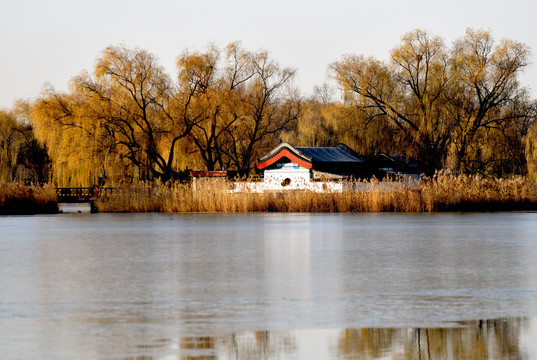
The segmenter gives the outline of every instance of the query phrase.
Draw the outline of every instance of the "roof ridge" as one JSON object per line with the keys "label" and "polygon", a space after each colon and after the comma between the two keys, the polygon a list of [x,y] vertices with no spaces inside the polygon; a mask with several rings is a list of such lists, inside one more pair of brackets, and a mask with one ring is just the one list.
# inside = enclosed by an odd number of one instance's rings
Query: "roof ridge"
{"label": "roof ridge", "polygon": [[307,168],[311,168],[312,158],[296,148],[292,145],[286,142],[282,142],[270,151],[264,156],[258,158],[256,168],[261,169],[270,165],[278,159],[284,155],[277,156],[283,151],[286,151],[288,155],[286,156],[296,157],[295,162],[297,162],[302,166]]}

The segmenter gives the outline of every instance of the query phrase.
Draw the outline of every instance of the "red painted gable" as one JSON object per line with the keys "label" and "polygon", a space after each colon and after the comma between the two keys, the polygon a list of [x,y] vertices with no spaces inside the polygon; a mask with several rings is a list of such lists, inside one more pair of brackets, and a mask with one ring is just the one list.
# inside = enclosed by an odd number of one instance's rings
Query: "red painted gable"
{"label": "red painted gable", "polygon": [[263,169],[273,164],[283,157],[287,157],[290,160],[303,167],[307,169],[312,169],[312,163],[303,160],[295,155],[287,149],[284,148],[271,158],[260,163],[256,165],[259,170]]}

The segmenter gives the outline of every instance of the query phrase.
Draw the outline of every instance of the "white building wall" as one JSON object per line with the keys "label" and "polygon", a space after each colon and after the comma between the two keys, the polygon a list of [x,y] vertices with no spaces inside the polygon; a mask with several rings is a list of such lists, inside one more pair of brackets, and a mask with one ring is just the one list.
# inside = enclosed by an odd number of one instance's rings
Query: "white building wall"
{"label": "white building wall", "polygon": [[312,181],[311,176],[311,171],[304,168],[297,168],[293,169],[285,169],[265,170],[263,181],[257,182],[235,182],[232,191],[237,192],[255,192],[274,191],[297,190],[307,190],[317,192],[342,192],[344,186],[342,182],[324,182]]}
{"label": "white building wall", "polygon": [[296,190],[297,189],[302,189],[309,186],[308,185],[311,181],[311,171],[304,168],[297,168],[295,169],[284,169],[268,170],[264,171],[264,180],[263,178],[264,187],[268,190],[280,190],[284,188]]}
{"label": "white building wall", "polygon": [[264,172],[264,177],[263,181],[251,182],[234,182],[231,192],[245,192],[260,193],[268,191],[306,190],[316,192],[333,192],[354,191],[358,192],[379,191],[396,191],[408,188],[418,188],[420,183],[420,177],[407,176],[403,176],[400,181],[367,181],[363,182],[359,181],[313,181],[311,175],[311,171],[307,169],[302,168],[298,169],[284,169],[268,170]]}

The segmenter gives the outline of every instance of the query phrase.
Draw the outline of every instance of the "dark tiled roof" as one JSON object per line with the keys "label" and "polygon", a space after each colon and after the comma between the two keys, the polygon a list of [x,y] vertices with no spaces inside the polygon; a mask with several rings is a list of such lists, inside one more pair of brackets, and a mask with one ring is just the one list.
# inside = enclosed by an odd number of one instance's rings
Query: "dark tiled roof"
{"label": "dark tiled roof", "polygon": [[264,156],[258,159],[256,167],[260,170],[270,167],[285,158],[300,165],[305,168],[328,173],[340,174],[354,174],[366,163],[355,152],[344,144],[340,144],[334,147],[295,147],[287,143],[281,143]]}
{"label": "dark tiled roof", "polygon": [[314,163],[324,162],[355,163],[360,163],[364,161],[352,154],[343,147],[339,146],[335,147],[296,147],[296,149],[305,155],[311,158]]}

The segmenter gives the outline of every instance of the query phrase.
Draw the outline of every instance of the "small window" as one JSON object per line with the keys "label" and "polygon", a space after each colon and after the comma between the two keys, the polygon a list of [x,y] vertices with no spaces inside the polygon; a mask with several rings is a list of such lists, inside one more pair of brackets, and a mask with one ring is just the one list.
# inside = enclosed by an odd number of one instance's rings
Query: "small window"
{"label": "small window", "polygon": [[291,181],[291,179],[289,178],[287,178],[283,180],[281,184],[283,188],[284,187],[290,185]]}

